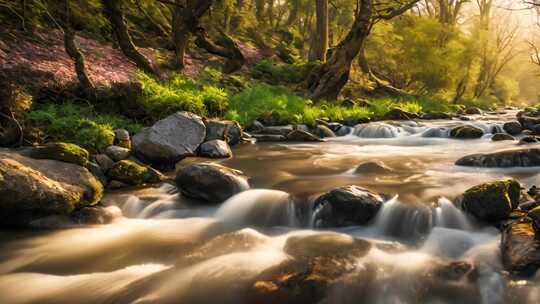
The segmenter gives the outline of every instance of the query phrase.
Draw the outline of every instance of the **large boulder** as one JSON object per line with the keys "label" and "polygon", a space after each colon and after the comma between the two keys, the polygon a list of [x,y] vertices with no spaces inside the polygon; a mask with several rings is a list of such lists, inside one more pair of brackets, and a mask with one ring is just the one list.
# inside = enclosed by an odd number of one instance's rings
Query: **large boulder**
{"label": "large boulder", "polygon": [[513,121],[509,122],[506,122],[503,126],[504,131],[511,135],[515,135],[513,136],[520,134],[523,130],[523,128],[521,124],[517,121]]}
{"label": "large boulder", "polygon": [[205,121],[206,129],[206,136],[205,141],[217,140],[221,140],[226,141],[229,145],[234,145],[240,142],[242,138],[243,132],[241,126],[235,121],[228,121],[210,120]]}
{"label": "large boulder", "polygon": [[34,159],[25,156],[19,153],[7,150],[0,150],[0,219],[4,221],[4,216],[9,218],[12,214],[68,214],[81,207],[95,205],[100,201],[103,191],[103,186],[86,168],[73,164],[54,160]]}
{"label": "large boulder", "polygon": [[226,141],[215,139],[203,143],[200,147],[200,151],[199,152],[200,156],[212,158],[228,158],[232,156],[231,150],[229,146]]}
{"label": "large boulder", "polygon": [[533,227],[533,222],[529,217],[525,217],[509,223],[503,227],[501,242],[501,252],[503,264],[506,269],[514,274],[525,275],[533,275],[540,267],[540,239],[535,234]]}
{"label": "large boulder", "polygon": [[527,109],[529,110],[519,112],[517,115],[518,120],[523,127],[527,129],[529,129],[534,126],[540,124],[540,111],[535,109]]}
{"label": "large boulder", "polygon": [[366,189],[356,186],[346,186],[329,191],[317,198],[314,204],[314,222],[316,227],[338,227],[360,225],[364,225],[373,219],[385,201],[380,195],[373,193]]}
{"label": "large boulder", "polygon": [[504,181],[499,181],[478,185],[465,191],[461,200],[461,206],[465,211],[480,220],[488,222],[497,222],[508,218],[514,209],[518,207],[520,198],[521,186],[516,180],[512,179]]}
{"label": "large boulder", "polygon": [[456,161],[456,165],[461,166],[496,168],[523,167],[531,167],[540,166],[540,149],[515,149],[511,150],[506,150],[493,153],[468,155]]}
{"label": "large boulder", "polygon": [[151,184],[154,183],[158,183],[164,180],[165,178],[161,173],[154,169],[148,166],[141,165],[134,161],[130,160],[121,160],[113,165],[108,171],[107,174],[108,177],[113,180],[122,182],[131,185],[139,185],[147,183]]}
{"label": "large boulder", "polygon": [[229,168],[219,164],[211,163],[201,163],[190,165],[179,170],[176,175],[176,183],[182,194],[188,197],[211,203],[220,203],[236,194],[249,189],[249,184],[245,175],[240,171]]}
{"label": "large boulder", "polygon": [[149,128],[144,129],[133,137],[133,147],[135,154],[144,160],[154,164],[168,166],[173,165],[178,161],[185,157],[194,155],[200,144],[205,140],[206,134],[206,128],[201,118],[194,114],[186,112],[179,112],[159,121]]}
{"label": "large boulder", "polygon": [[60,143],[49,143],[44,146],[36,147],[29,150],[29,156],[33,158],[40,159],[47,159],[56,160],[79,165],[84,166],[88,163],[89,159],[89,152],[82,148],[77,145],[68,143]]}
{"label": "large boulder", "polygon": [[469,125],[462,125],[464,126],[459,126],[452,129],[450,133],[451,138],[462,139],[475,139],[480,138],[484,135],[484,131],[482,129]]}

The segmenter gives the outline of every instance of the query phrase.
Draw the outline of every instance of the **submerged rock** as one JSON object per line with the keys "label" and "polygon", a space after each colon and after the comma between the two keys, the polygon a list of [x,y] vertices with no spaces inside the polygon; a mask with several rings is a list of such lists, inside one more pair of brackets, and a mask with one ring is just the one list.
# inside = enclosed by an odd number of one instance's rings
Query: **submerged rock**
{"label": "submerged rock", "polygon": [[225,141],[216,139],[215,140],[211,140],[201,144],[200,149],[200,153],[199,151],[200,156],[212,158],[228,158],[232,156],[231,150],[229,146]]}
{"label": "submerged rock", "polygon": [[530,218],[524,217],[524,218],[508,223],[503,229],[501,241],[501,251],[503,264],[506,269],[516,274],[525,275],[533,275],[540,267],[540,239],[535,234],[533,227],[533,222]]}
{"label": "submerged rock", "polygon": [[108,172],[108,177],[113,180],[119,181],[131,185],[140,185],[146,183],[159,183],[165,179],[163,175],[156,170],[150,167],[139,164],[134,161],[128,160],[123,160],[114,164],[112,168]]}
{"label": "submerged rock", "polygon": [[421,119],[426,120],[435,120],[452,119],[452,115],[448,113],[442,112],[429,112],[431,113],[426,113],[421,116]]}
{"label": "submerged rock", "polygon": [[511,135],[515,135],[513,136],[520,134],[523,130],[523,128],[521,124],[517,121],[512,121],[504,124],[503,127],[504,131]]}
{"label": "submerged rock", "polygon": [[465,110],[465,114],[472,115],[482,115],[483,113],[483,112],[480,108],[476,107],[470,107]]}
{"label": "submerged rock", "polygon": [[220,203],[238,193],[249,189],[249,184],[245,175],[240,171],[229,168],[219,164],[209,163],[199,163],[190,165],[179,170],[176,175],[176,183],[182,194],[188,197],[212,203]]}
{"label": "submerged rock", "polygon": [[206,137],[206,128],[201,118],[194,114],[186,112],[178,112],[159,121],[149,128],[144,129],[133,137],[133,147],[135,154],[143,160],[155,164],[168,166],[173,165],[184,157],[194,155],[196,150]]}
{"label": "submerged rock", "polygon": [[488,154],[477,154],[466,156],[456,161],[456,165],[461,166],[502,168],[517,167],[529,167],[540,166],[540,149],[515,149],[513,150],[506,150]]}
{"label": "submerged rock", "polygon": [[368,161],[370,162],[365,162],[360,164],[355,170],[355,174],[386,174],[391,173],[394,171],[392,169],[387,166],[381,161]]}
{"label": "submerged rock", "polygon": [[362,239],[355,239],[347,235],[334,233],[318,233],[310,235],[290,236],[287,240],[284,247],[284,252],[293,257],[300,259],[320,257],[329,256],[336,257],[340,256],[345,257],[353,256],[357,258],[364,256],[372,248],[371,243]]}
{"label": "submerged rock", "polygon": [[383,117],[384,120],[409,120],[421,118],[418,114],[404,111],[404,110],[399,109],[395,108],[387,112]]}
{"label": "submerged rock", "polygon": [[493,135],[491,139],[493,141],[513,141],[516,139],[512,136],[504,133],[497,133]]}
{"label": "submerged rock", "polygon": [[338,227],[360,225],[365,224],[373,219],[385,201],[381,196],[373,193],[366,189],[356,186],[347,186],[332,190],[324,194],[317,198],[314,204],[314,222],[317,227]]}
{"label": "submerged rock", "polygon": [[322,139],[308,132],[300,130],[294,130],[289,133],[288,133],[286,137],[288,141],[309,142],[319,142],[323,141]]}
{"label": "submerged rock", "polygon": [[36,159],[47,159],[56,160],[60,161],[79,165],[84,166],[88,163],[89,159],[89,152],[85,149],[82,148],[77,145],[68,143],[50,143],[43,146],[37,147],[30,149],[29,156]]}
{"label": "submerged rock", "polygon": [[450,133],[451,138],[462,139],[475,139],[480,138],[484,135],[484,131],[482,129],[469,125],[462,125],[464,126],[459,126],[452,129]]}
{"label": "submerged rock", "polygon": [[101,198],[103,191],[102,184],[86,169],[77,165],[54,160],[36,159],[29,158],[14,152],[6,150],[0,150],[0,220],[2,221],[14,214],[24,213],[41,215],[52,214],[68,214],[78,208],[97,204]]}
{"label": "submerged rock", "polygon": [[261,134],[252,134],[253,138],[256,139],[257,142],[282,142],[286,140],[286,137],[283,135],[262,134]]}
{"label": "submerged rock", "polygon": [[519,204],[521,186],[515,179],[510,179],[510,180],[487,183],[476,186],[469,189],[465,192],[461,201],[462,208],[468,213],[480,220],[490,222],[495,222],[509,218],[511,213]]}

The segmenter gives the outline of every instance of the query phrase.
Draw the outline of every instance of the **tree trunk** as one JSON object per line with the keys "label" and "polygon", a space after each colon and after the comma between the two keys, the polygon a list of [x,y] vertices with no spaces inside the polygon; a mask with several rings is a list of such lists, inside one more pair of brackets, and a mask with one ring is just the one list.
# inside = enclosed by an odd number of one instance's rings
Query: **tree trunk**
{"label": "tree trunk", "polygon": [[312,76],[308,84],[308,87],[311,93],[311,98],[315,100],[336,100],[341,90],[348,81],[352,62],[359,52],[370,31],[372,23],[372,4],[371,0],[362,0],[359,13],[356,17],[350,32],[346,36],[333,51],[331,56],[327,62],[316,72],[318,75]]}
{"label": "tree trunk", "polygon": [[291,5],[288,18],[285,24],[288,28],[288,26],[292,26],[298,19],[300,7],[300,0],[291,0]]}
{"label": "tree trunk", "polygon": [[240,69],[245,63],[245,59],[239,48],[238,44],[229,36],[223,32],[219,32],[222,36],[216,44],[211,41],[207,36],[206,32],[201,28],[197,33],[197,37],[196,42],[197,46],[209,52],[209,53],[223,57],[227,59],[227,61],[223,69],[224,73],[229,74],[234,72]]}
{"label": "tree trunk", "polygon": [[105,9],[105,14],[110,22],[112,27],[113,32],[120,47],[125,56],[131,60],[140,69],[148,73],[157,74],[150,62],[150,61],[139,52],[133,43],[127,27],[124,21],[124,17],[122,5],[122,0],[101,0]]}
{"label": "tree trunk", "polygon": [[317,0],[316,5],[317,22],[316,23],[316,33],[317,37],[316,42],[315,53],[316,59],[325,62],[328,48],[328,0]]}

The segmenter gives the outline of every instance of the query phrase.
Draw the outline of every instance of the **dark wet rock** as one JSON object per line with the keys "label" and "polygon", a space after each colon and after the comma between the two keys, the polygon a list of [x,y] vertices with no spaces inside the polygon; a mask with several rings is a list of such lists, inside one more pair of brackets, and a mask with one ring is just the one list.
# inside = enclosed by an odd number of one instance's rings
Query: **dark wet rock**
{"label": "dark wet rock", "polygon": [[212,140],[203,143],[200,147],[200,153],[199,151],[200,156],[212,158],[228,158],[232,156],[231,150],[229,146],[225,141],[216,139]]}
{"label": "dark wet rock", "polygon": [[483,113],[483,112],[480,108],[476,107],[470,107],[465,110],[465,114],[472,115],[482,115]]}
{"label": "dark wet rock", "polygon": [[520,111],[517,115],[518,120],[523,127],[527,129],[529,129],[536,125],[540,124],[540,111],[539,111],[535,109],[527,109],[524,111]]}
{"label": "dark wet rock", "polygon": [[292,132],[288,133],[286,137],[288,141],[307,142],[318,142],[322,141],[322,139],[308,132],[299,130],[293,130]]}
{"label": "dark wet rock", "polygon": [[338,227],[358,225],[363,225],[373,219],[384,202],[384,198],[365,189],[357,186],[347,186],[332,190],[324,194],[317,198],[314,204],[314,222],[317,227]]}
{"label": "dark wet rock", "polygon": [[80,166],[85,166],[89,160],[89,152],[77,145],[68,143],[49,143],[44,146],[36,147],[29,150],[29,156],[36,159],[48,159],[60,161],[79,165]]}
{"label": "dark wet rock", "polygon": [[484,131],[482,129],[469,125],[462,125],[464,126],[459,126],[452,129],[450,133],[450,137],[457,139],[475,139],[480,138],[484,135]]}
{"label": "dark wet rock", "polygon": [[317,125],[313,131],[313,134],[321,138],[329,138],[336,137],[336,135],[333,130],[328,127],[329,126],[321,125]]}
{"label": "dark wet rock", "polygon": [[393,170],[387,166],[381,161],[367,161],[369,162],[364,162],[358,165],[358,166],[355,170],[355,174],[388,174],[393,172]]}
{"label": "dark wet rock", "polygon": [[164,176],[156,170],[148,166],[143,165],[131,160],[123,160],[114,164],[112,168],[107,172],[108,177],[113,180],[119,181],[131,185],[135,185],[158,183],[166,179]]}
{"label": "dark wet rock", "polygon": [[32,159],[8,150],[0,150],[0,222],[4,216],[8,217],[18,213],[53,214],[68,214],[77,208],[94,205],[101,199],[103,188],[101,184],[86,168],[73,164],[54,160],[42,159]]}
{"label": "dark wet rock", "polygon": [[520,139],[519,144],[522,145],[535,144],[540,143],[540,137],[534,136],[527,136]]}
{"label": "dark wet rock", "polygon": [[442,112],[429,112],[431,113],[426,113],[422,115],[421,114],[421,119],[428,120],[450,119],[452,119],[452,115],[448,113]]}
{"label": "dark wet rock", "polygon": [[400,109],[395,108],[393,109],[392,109],[383,116],[384,121],[385,120],[410,120],[420,118],[418,114],[404,111]]}
{"label": "dark wet rock", "polygon": [[470,117],[464,116],[459,116],[458,118],[463,121],[471,121],[472,119]]}
{"label": "dark wet rock", "polygon": [[111,190],[118,190],[127,188],[131,187],[131,185],[117,180],[112,180],[107,184],[107,188]]}
{"label": "dark wet rock", "polygon": [[113,166],[115,162],[108,156],[105,154],[98,154],[94,156],[94,158],[95,162],[100,166],[103,171],[103,172],[107,172]]}
{"label": "dark wet rock", "polygon": [[194,114],[186,112],[178,112],[159,121],[149,128],[145,129],[133,137],[133,147],[135,154],[143,160],[154,164],[167,166],[172,165],[184,157],[194,155],[196,150],[206,137],[206,128],[201,118]]}
{"label": "dark wet rock", "polygon": [[477,154],[466,156],[456,161],[456,165],[463,166],[497,168],[522,167],[529,167],[540,166],[540,149],[514,149],[512,150],[507,150],[486,154]]}
{"label": "dark wet rock", "polygon": [[129,158],[131,154],[131,152],[129,149],[118,146],[110,146],[105,149],[105,154],[113,160],[115,161],[119,161],[124,160]]}
{"label": "dark wet rock", "polygon": [[536,135],[540,135],[540,124],[538,124],[533,126],[529,129],[533,132],[532,134]]}
{"label": "dark wet rock", "polygon": [[520,202],[519,208],[520,210],[525,211],[530,211],[538,206],[540,206],[540,202],[537,202],[533,200],[525,202],[521,203]]}
{"label": "dark wet rock", "polygon": [[422,137],[427,138],[444,138],[448,136],[448,129],[443,127],[438,127],[440,128],[431,128],[422,133]]}
{"label": "dark wet rock", "polygon": [[263,134],[280,135],[286,136],[289,133],[294,130],[294,126],[292,125],[286,125],[284,126],[275,126],[265,127],[261,133]]}
{"label": "dark wet rock", "polygon": [[501,252],[503,264],[505,269],[515,274],[524,275],[533,275],[540,267],[540,239],[535,236],[535,232],[533,226],[533,220],[527,216],[519,220],[510,222],[503,227],[501,242]]}
{"label": "dark wet rock", "polygon": [[101,206],[96,206],[92,207],[84,207],[75,211],[71,216],[75,223],[82,224],[107,224],[111,222],[114,218],[114,213],[107,209]]}
{"label": "dark wet rock", "polygon": [[537,238],[540,239],[540,206],[537,206],[528,212],[527,216],[533,221],[533,227],[535,230]]}
{"label": "dark wet rock", "polygon": [[[227,142],[228,144],[233,145],[238,144],[241,140],[243,136],[243,132],[241,126],[235,121],[226,121],[210,120],[205,121],[206,129],[206,136],[205,141],[218,140],[222,140]],[[264,126],[261,127],[264,128]]]}
{"label": "dark wet rock", "polygon": [[86,166],[86,167],[99,181],[102,185],[106,185],[108,183],[108,179],[106,175],[106,170],[105,170],[98,164],[94,162],[88,162]]}
{"label": "dark wet rock", "polygon": [[259,133],[263,131],[265,126],[260,122],[257,120],[255,120],[249,124],[246,128],[247,131],[253,133]]}
{"label": "dark wet rock", "polygon": [[200,163],[190,165],[179,170],[176,175],[176,183],[182,194],[188,197],[212,203],[220,203],[226,200],[236,194],[249,189],[249,184],[246,177],[243,172],[226,167],[219,164],[211,163]]}
{"label": "dark wet rock", "polygon": [[493,135],[491,139],[493,141],[514,141],[515,139],[514,137],[505,133],[497,133]]}
{"label": "dark wet rock", "polygon": [[337,136],[346,136],[350,134],[353,130],[353,128],[348,126],[343,126],[336,130],[335,132]]}
{"label": "dark wet rock", "polygon": [[523,128],[521,124],[517,121],[513,121],[509,122],[506,122],[503,126],[504,131],[511,135],[515,135],[513,136],[520,134],[523,130]]}
{"label": "dark wet rock", "polygon": [[131,140],[130,135],[128,131],[124,129],[117,129],[115,130],[114,131],[115,137],[114,141],[114,145],[117,146],[131,150]]}
{"label": "dark wet rock", "polygon": [[253,138],[255,138],[257,142],[281,142],[286,141],[286,137],[284,135],[280,135],[262,134],[252,134]]}
{"label": "dark wet rock", "polygon": [[465,211],[480,220],[488,222],[495,222],[509,218],[512,211],[518,207],[520,197],[521,185],[515,180],[512,179],[504,181],[497,181],[495,182],[482,184],[471,188],[465,191],[461,200],[461,206]]}
{"label": "dark wet rock", "polygon": [[294,125],[293,129],[295,130],[299,130],[307,132],[311,132],[310,127],[309,127],[305,124],[296,124],[298,125]]}

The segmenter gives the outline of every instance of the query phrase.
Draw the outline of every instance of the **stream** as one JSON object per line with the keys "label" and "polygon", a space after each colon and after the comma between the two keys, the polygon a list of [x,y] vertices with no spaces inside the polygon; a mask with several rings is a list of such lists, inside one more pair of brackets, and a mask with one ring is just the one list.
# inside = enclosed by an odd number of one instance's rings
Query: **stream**
{"label": "stream", "polygon": [[[319,251],[332,250],[318,245],[322,237],[329,244],[349,242],[354,238],[363,239],[375,245],[365,254],[349,260],[352,273],[369,273],[369,287],[358,275],[354,284],[342,284],[327,292],[321,303],[540,303],[540,272],[528,279],[511,278],[502,268],[499,249],[500,233],[496,228],[480,224],[455,207],[452,201],[470,187],[481,183],[515,177],[526,187],[540,184],[539,168],[484,169],[454,166],[455,161],[466,155],[519,147],[516,141],[491,141],[492,133],[502,132],[502,123],[515,119],[515,110],[502,115],[474,116],[472,121],[446,120],[408,122],[377,122],[353,129],[349,135],[330,139],[321,143],[267,143],[239,145],[233,149],[234,157],[222,162],[226,166],[243,171],[249,177],[252,190],[240,193],[218,206],[206,206],[183,197],[173,185],[165,184],[158,187],[108,193],[102,202],[117,215],[112,224],[53,231],[0,231],[0,303],[255,303],[246,294],[260,274],[286,260],[288,255],[284,248],[291,238],[303,237]],[[313,202],[317,195],[344,185],[358,185],[385,195],[387,201],[369,225],[326,230],[318,229]],[[475,274],[451,281],[440,279],[427,271],[436,265],[464,262],[475,265]],[[484,138],[472,140],[449,139],[449,128],[463,124],[471,124],[486,131]]]}

